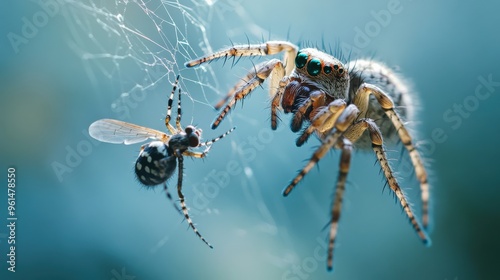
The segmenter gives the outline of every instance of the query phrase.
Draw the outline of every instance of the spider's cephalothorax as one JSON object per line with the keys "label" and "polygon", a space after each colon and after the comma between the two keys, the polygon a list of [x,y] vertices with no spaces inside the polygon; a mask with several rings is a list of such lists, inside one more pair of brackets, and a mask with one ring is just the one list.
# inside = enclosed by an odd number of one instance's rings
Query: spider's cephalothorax
{"label": "spider's cephalothorax", "polygon": [[[296,56],[295,61],[296,67],[288,77],[288,84],[284,87],[281,105],[285,113],[294,113],[291,124],[291,130],[297,132],[302,128],[303,120],[306,119],[310,120],[317,112],[313,112],[314,108],[319,108],[324,104],[328,104],[334,100],[339,99],[346,99],[348,95],[349,83],[349,74],[342,62],[332,56],[312,48],[307,48],[299,51]],[[273,128],[276,128],[277,123],[273,123]]]}
{"label": "spider's cephalothorax", "polygon": [[[208,153],[213,144],[230,133],[236,128],[233,128],[218,137],[208,141],[202,142],[200,141],[202,131],[194,126],[190,125],[183,129],[180,123],[181,119],[181,92],[180,87],[178,93],[178,100],[176,126],[170,124],[172,106],[179,79],[178,75],[168,101],[167,114],[165,120],[165,124],[170,133],[169,135],[160,131],[117,120],[109,119],[105,119],[99,120],[91,124],[89,128],[89,134],[94,138],[100,141],[118,144],[132,144],[144,141],[148,139],[154,139],[158,141],[153,141],[142,146],[134,167],[136,176],[141,183],[150,187],[162,184],[168,198],[173,200],[167,189],[166,181],[173,176],[175,169],[178,168],[177,190],[182,212],[189,225],[198,237],[210,247],[213,248],[202,236],[198,231],[190,218],[182,190],[182,186],[184,166],[183,165],[184,156],[199,158],[204,158]],[[206,147],[203,152],[192,151],[191,149]]]}
{"label": "spider's cephalothorax", "polygon": [[[309,161],[284,190],[283,195],[287,196],[302,179],[331,148],[341,149],[341,157],[338,176],[335,188],[335,198],[331,208],[330,233],[327,268],[332,269],[334,243],[337,233],[342,201],[353,145],[361,149],[370,149],[374,151],[391,191],[395,194],[417,234],[425,244],[430,245],[430,240],[425,231],[428,224],[428,211],[429,189],[426,170],[410,134],[401,118],[411,119],[415,98],[405,85],[404,81],[382,63],[370,60],[354,60],[345,64],[333,56],[314,48],[298,49],[294,44],[284,41],[269,41],[262,44],[234,46],[186,63],[187,68],[219,58],[274,55],[283,52],[283,60],[273,59],[260,63],[233,87],[215,107],[219,109],[225,106],[212,124],[212,128],[216,128],[239,99],[243,99],[269,78],[271,102],[271,128],[276,130],[278,123],[278,111],[294,114],[291,121],[291,130],[295,132],[302,131],[296,141],[297,146],[302,146],[313,133],[321,139],[321,146],[314,152]],[[406,149],[420,184],[422,205],[423,226],[416,218],[389,164],[383,144],[383,136],[391,138],[397,136]]]}

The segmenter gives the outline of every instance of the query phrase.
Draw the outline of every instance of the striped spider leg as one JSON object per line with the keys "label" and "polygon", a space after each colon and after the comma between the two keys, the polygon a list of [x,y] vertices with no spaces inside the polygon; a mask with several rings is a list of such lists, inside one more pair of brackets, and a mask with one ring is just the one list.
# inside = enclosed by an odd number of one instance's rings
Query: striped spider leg
{"label": "striped spider leg", "polygon": [[[426,170],[410,134],[402,120],[403,117],[412,121],[415,97],[402,78],[382,63],[377,61],[360,59],[344,63],[331,55],[314,48],[299,49],[291,43],[280,41],[269,41],[263,44],[234,46],[206,56],[187,62],[186,66],[191,67],[220,58],[239,58],[243,56],[266,56],[284,52],[284,60],[272,59],[260,63],[230,90],[225,98],[215,106],[221,108],[226,104],[212,124],[212,128],[216,128],[239,99],[243,99],[267,79],[270,79],[271,117],[271,128],[276,130],[279,120],[277,112],[292,113],[290,127],[293,132],[302,131],[296,142],[297,147],[303,145],[311,135],[315,134],[323,143],[314,153],[309,162],[282,193],[286,196],[317,162],[331,149],[336,148],[341,150],[341,158],[339,174],[336,187],[336,194],[331,213],[330,246],[328,250],[328,269],[332,268],[334,242],[336,235],[345,183],[349,169],[351,153],[354,148],[361,150],[373,150],[391,190],[396,196],[420,239],[426,244],[430,245],[430,240],[425,231],[429,220],[428,202],[429,198],[429,187]],[[422,206],[422,227],[413,213],[388,161],[383,145],[383,138],[388,139],[398,138],[403,144],[408,154],[420,185]]]}
{"label": "striped spider leg", "polygon": [[[184,129],[181,124],[182,111],[181,108],[181,90],[179,87],[178,94],[177,115],[175,123],[175,127],[170,123],[172,107],[174,96],[178,86],[180,76],[177,76],[168,101],[167,112],[165,120],[165,125],[170,134],[167,134],[157,130],[117,120],[109,119],[101,119],[91,124],[89,128],[89,134],[94,138],[103,142],[118,144],[135,144],[150,139],[156,140],[142,145],[140,152],[135,164],[135,174],[140,183],[148,187],[153,187],[162,184],[168,198],[173,201],[172,197],[168,191],[166,181],[173,176],[176,168],[178,169],[177,192],[180,201],[181,209],[174,205],[179,212],[182,212],[189,225],[198,237],[211,248],[213,248],[199,232],[190,218],[182,189],[182,185],[184,165],[184,156],[199,158],[205,158],[214,143],[231,133],[236,127],[213,139],[203,142],[201,140],[202,130],[192,125],[188,125]],[[192,149],[206,147],[201,153]]]}

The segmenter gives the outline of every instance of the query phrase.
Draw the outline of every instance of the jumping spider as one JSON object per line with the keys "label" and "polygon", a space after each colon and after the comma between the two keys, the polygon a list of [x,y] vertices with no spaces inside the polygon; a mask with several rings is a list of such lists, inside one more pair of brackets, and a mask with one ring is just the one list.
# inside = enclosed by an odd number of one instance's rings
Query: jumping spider
{"label": "jumping spider", "polygon": [[[176,128],[170,124],[172,104],[179,79],[178,75],[168,101],[167,115],[165,119],[165,124],[171,135],[167,134],[160,131],[113,119],[101,119],[91,124],[89,128],[89,134],[94,138],[100,141],[109,143],[126,145],[138,143],[150,139],[156,140],[142,146],[134,168],[137,179],[144,185],[148,187],[153,187],[162,183],[168,199],[173,200],[167,189],[166,181],[171,178],[177,166],[178,172],[177,191],[183,215],[196,235],[211,248],[212,247],[199,232],[194,225],[189,215],[182,190],[182,185],[184,166],[183,164],[184,156],[199,158],[204,158],[210,150],[212,144],[225,137],[236,128],[233,128],[216,138],[205,142],[201,142],[201,138],[202,130],[192,125],[187,126],[183,129],[180,123],[181,119],[181,90],[179,87],[178,96],[178,106],[176,122]],[[198,148],[203,146],[207,148],[202,152],[191,151],[191,149]]]}
{"label": "jumping spider", "polygon": [[[276,130],[278,123],[278,110],[293,114],[290,127],[293,132],[298,132],[305,126],[295,144],[300,147],[314,132],[319,138],[322,144],[313,154],[305,166],[283,191],[283,195],[287,196],[320,159],[333,147],[341,150],[339,173],[336,186],[335,200],[332,206],[331,213],[327,268],[332,270],[334,243],[341,211],[341,205],[354,142],[359,149],[369,149],[370,144],[377,157],[389,186],[396,196],[418,235],[425,244],[430,245],[430,240],[425,231],[428,225],[428,210],[429,188],[426,171],[410,135],[399,115],[410,117],[413,104],[411,94],[401,78],[383,64],[372,60],[355,60],[345,64],[333,56],[314,48],[300,49],[288,41],[269,41],[262,44],[234,46],[185,63],[188,68],[216,59],[239,58],[245,56],[261,56],[272,55],[284,52],[283,60],[273,59],[260,63],[233,87],[228,93],[215,107],[219,109],[226,104],[211,126],[214,130],[239,100],[243,99],[266,80],[270,78],[271,114],[271,129]],[[423,227],[418,222],[411,209],[388,161],[383,145],[383,137],[397,134],[408,152],[417,178],[420,183],[422,205]],[[366,129],[369,133],[363,134]]]}

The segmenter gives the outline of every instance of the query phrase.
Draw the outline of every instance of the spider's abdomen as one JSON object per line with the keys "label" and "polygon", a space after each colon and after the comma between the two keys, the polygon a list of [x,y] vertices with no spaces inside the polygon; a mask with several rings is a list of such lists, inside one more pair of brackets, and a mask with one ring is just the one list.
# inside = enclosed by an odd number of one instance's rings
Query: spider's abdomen
{"label": "spider's abdomen", "polygon": [[172,176],[176,168],[176,158],[170,148],[161,141],[154,141],[144,145],[135,163],[135,173],[138,180],[143,184],[147,186],[154,186],[163,183]]}

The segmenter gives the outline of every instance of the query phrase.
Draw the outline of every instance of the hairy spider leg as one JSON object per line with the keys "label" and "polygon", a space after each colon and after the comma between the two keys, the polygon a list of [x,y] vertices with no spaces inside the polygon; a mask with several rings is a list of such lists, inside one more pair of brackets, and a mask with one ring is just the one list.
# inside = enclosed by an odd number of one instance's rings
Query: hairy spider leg
{"label": "hairy spider leg", "polygon": [[[239,45],[230,47],[209,55],[190,61],[185,64],[186,67],[193,67],[206,62],[221,58],[227,59],[228,57],[239,58],[246,56],[263,56],[272,55],[284,52],[283,62],[280,61],[280,71],[285,72],[279,75],[271,75],[270,91],[269,94],[273,98],[282,78],[289,75],[295,67],[294,60],[298,50],[297,46],[285,41],[269,41],[262,44]],[[245,77],[235,84],[231,90],[229,90],[225,97],[218,102],[214,107],[219,110],[226,102],[240,93],[239,99],[243,98],[255,88],[261,84],[268,78],[271,73],[263,76],[258,73],[273,69],[258,69],[269,64],[270,61],[257,65],[255,70],[249,72]],[[229,101],[228,105],[213,123],[212,128],[215,129],[234,104]],[[276,112],[274,109],[270,117],[276,121]],[[242,91],[245,94],[241,95]],[[276,124],[273,128],[276,129]]]}
{"label": "hairy spider leg", "polygon": [[420,183],[422,207],[422,219],[424,228],[427,228],[429,219],[429,209],[428,205],[429,197],[429,186],[427,178],[427,174],[423,163],[409,133],[401,119],[394,109],[394,103],[390,97],[381,89],[375,85],[363,83],[358,89],[354,98],[353,102],[361,111],[360,116],[364,116],[367,110],[369,101],[369,95],[374,95],[379,104],[393,124],[398,133],[399,137],[409,154],[413,167],[414,167],[416,176]]}
{"label": "hairy spider leg", "polygon": [[[226,105],[225,107],[216,118],[212,124],[212,129],[217,128],[222,120],[224,119],[227,114],[234,106],[238,100],[243,99],[249,94],[256,88],[262,84],[269,76],[273,76],[270,86],[271,89],[276,89],[280,80],[282,79],[285,74],[285,70],[281,61],[277,59],[273,59],[257,65],[255,70],[253,72],[253,77],[247,81],[236,91],[232,95],[232,97]],[[275,92],[276,91],[272,90],[274,96]]]}

